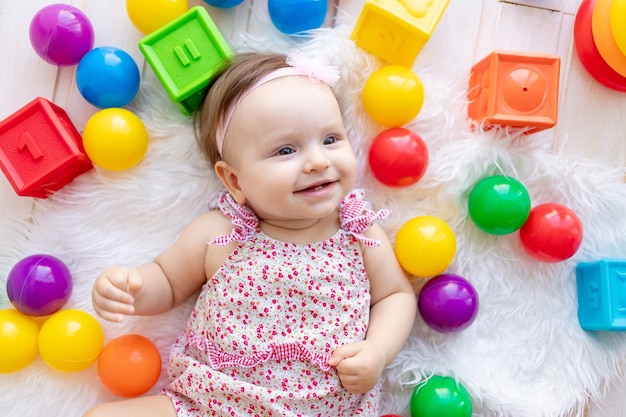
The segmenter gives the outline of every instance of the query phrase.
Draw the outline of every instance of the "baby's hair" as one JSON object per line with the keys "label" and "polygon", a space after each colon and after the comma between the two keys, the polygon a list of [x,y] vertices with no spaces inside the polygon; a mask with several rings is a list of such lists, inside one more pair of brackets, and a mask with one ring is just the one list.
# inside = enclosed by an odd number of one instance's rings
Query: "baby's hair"
{"label": "baby's hair", "polygon": [[210,85],[202,104],[196,113],[194,122],[197,142],[206,159],[214,166],[221,158],[216,146],[216,131],[220,122],[224,119],[225,114],[238,97],[265,75],[279,68],[288,66],[285,55],[272,53],[243,53],[237,55],[227,62]]}

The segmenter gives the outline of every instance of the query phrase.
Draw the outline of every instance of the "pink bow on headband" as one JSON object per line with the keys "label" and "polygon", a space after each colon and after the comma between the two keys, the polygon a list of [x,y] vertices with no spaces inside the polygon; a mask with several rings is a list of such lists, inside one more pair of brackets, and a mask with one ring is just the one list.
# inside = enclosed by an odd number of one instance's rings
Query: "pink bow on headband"
{"label": "pink bow on headband", "polygon": [[337,67],[322,64],[318,61],[307,56],[301,52],[294,50],[287,56],[286,63],[291,66],[301,71],[313,81],[316,82],[324,82],[333,88],[340,78],[340,73]]}

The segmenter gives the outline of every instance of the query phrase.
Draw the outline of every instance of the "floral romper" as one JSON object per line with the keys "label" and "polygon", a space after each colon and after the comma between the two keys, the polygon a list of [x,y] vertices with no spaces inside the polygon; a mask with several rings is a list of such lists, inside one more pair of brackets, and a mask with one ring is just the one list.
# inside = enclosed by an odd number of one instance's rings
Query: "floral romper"
{"label": "floral romper", "polygon": [[178,416],[290,416],[377,416],[380,384],[366,394],[351,394],[343,389],[335,369],[327,364],[333,352],[338,346],[365,339],[368,324],[370,305],[369,282],[362,260],[360,242],[370,248],[380,243],[367,238],[362,233],[375,221],[388,216],[388,210],[371,211],[362,190],[353,190],[340,204],[340,228],[335,235],[324,241],[302,244],[282,242],[269,237],[260,230],[258,218],[250,209],[235,202],[227,192],[220,192],[211,201],[209,208],[220,210],[231,219],[234,227],[230,235],[217,237],[211,244],[223,245],[238,240],[238,245],[222,266],[204,285],[186,326],[171,350],[168,372],[173,381],[163,392],[173,401]]}

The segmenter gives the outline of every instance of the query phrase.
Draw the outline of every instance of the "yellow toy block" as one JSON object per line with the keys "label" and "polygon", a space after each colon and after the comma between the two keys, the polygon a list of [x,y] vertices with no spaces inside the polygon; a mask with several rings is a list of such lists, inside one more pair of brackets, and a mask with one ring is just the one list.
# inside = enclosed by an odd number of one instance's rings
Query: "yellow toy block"
{"label": "yellow toy block", "polygon": [[411,67],[418,54],[429,39],[448,5],[449,0],[367,0],[364,5],[350,38],[355,41],[356,45],[380,58],[390,64]]}

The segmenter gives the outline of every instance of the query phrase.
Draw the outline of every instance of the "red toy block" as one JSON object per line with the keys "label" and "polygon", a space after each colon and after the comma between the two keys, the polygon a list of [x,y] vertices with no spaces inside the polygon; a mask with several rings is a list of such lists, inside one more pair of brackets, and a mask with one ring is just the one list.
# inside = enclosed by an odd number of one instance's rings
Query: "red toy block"
{"label": "red toy block", "polygon": [[77,176],[92,168],[92,163],[85,153],[82,143],[82,138],[64,110],[44,98],[38,97],[4,120],[0,122],[0,167],[18,195],[45,198],[73,180]]}
{"label": "red toy block", "polygon": [[516,127],[531,127],[530,133],[553,127],[557,123],[560,67],[560,59],[559,55],[531,53],[494,51],[473,66],[470,78],[468,98],[470,102],[468,106],[468,117],[488,127],[494,125],[506,125]]}

